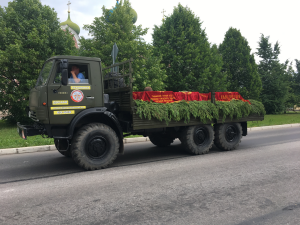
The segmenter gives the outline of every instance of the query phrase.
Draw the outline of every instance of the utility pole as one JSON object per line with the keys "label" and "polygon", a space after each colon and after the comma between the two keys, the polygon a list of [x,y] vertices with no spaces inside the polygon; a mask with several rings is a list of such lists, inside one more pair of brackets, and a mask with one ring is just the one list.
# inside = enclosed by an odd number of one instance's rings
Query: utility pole
{"label": "utility pole", "polygon": [[[119,50],[116,43],[113,45],[113,49],[111,55],[113,60],[113,64],[117,63],[116,62],[117,55]],[[118,67],[114,67],[112,72],[118,72]]]}

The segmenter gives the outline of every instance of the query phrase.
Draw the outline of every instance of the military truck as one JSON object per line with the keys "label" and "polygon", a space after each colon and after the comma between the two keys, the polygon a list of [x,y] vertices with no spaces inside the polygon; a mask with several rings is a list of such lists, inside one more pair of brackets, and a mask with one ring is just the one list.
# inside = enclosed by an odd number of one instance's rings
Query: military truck
{"label": "military truck", "polygon": [[[131,134],[147,136],[153,144],[159,147],[169,146],[177,137],[181,142],[184,150],[195,155],[207,153],[214,143],[219,148],[223,150],[232,150],[238,146],[242,137],[247,135],[247,121],[264,120],[264,115],[251,115],[245,118],[237,119],[226,118],[225,122],[220,119],[202,123],[196,118],[191,118],[189,122],[179,121],[172,121],[168,123],[154,119],[149,120],[138,116],[133,96],[132,59],[102,69],[100,58],[69,56],[62,56],[51,57],[45,62],[37,80],[35,87],[30,91],[29,104],[26,110],[29,117],[34,121],[34,125],[25,125],[17,124],[19,135],[25,140],[28,136],[41,135],[47,138],[54,138],[54,142],[57,149],[61,154],[67,157],[72,157],[79,166],[87,170],[92,170],[105,168],[112,164],[118,154],[124,154],[123,138]],[[78,83],[71,79],[70,71],[75,64],[85,77]],[[114,76],[104,76],[107,74],[114,74]]]}

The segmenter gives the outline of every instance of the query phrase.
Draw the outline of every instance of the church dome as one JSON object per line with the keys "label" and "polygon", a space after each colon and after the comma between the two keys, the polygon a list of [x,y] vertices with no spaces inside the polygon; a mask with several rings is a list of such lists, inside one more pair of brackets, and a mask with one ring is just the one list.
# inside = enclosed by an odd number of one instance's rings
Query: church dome
{"label": "church dome", "polygon": [[[133,9],[131,7],[130,12],[130,13],[133,17],[133,21],[132,19],[133,24],[135,24],[137,20],[137,12]],[[107,17],[106,16],[106,20],[108,23],[109,21],[110,23],[109,18],[112,14],[116,8],[117,6],[116,7],[108,11],[109,13]],[[117,0],[117,4],[119,4],[119,1]]]}
{"label": "church dome", "polygon": [[80,32],[80,27],[75,23],[71,21],[70,16],[70,11],[68,14],[68,19],[64,22],[60,23],[60,27],[61,26],[67,25],[77,33],[78,36]]}
{"label": "church dome", "polygon": [[133,17],[133,21],[132,21],[134,25],[136,23],[137,19],[137,13],[133,8],[132,10],[131,8],[130,13]]}

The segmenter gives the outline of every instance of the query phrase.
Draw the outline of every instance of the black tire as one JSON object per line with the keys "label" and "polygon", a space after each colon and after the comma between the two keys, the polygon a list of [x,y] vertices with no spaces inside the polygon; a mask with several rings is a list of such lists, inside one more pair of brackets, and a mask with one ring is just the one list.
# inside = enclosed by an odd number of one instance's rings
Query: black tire
{"label": "black tire", "polygon": [[[72,156],[70,147],[69,145],[69,149],[67,151],[59,150],[60,149],[66,149],[68,148],[67,143],[66,141],[66,143],[64,142],[58,141],[58,139],[54,139],[55,146],[59,153],[66,157],[71,158]],[[59,145],[61,146],[58,146]]]}
{"label": "black tire", "polygon": [[242,127],[240,123],[227,123],[225,124],[216,124],[215,127],[215,139],[214,144],[221,150],[227,151],[231,150],[236,149],[241,141],[242,137]]}
{"label": "black tire", "polygon": [[208,153],[212,146],[214,138],[214,131],[211,125],[200,125],[196,126],[193,126],[187,127],[183,129],[180,135],[180,141],[181,141],[185,151],[191,154],[197,155],[204,154]]}
{"label": "black tire", "polygon": [[165,147],[169,146],[173,143],[174,139],[174,138],[171,137],[166,134],[151,134],[153,135],[149,135],[149,138],[151,142],[155,145],[159,147]]}
{"label": "black tire", "polygon": [[62,151],[58,150],[58,152],[62,154],[64,156],[68,158],[71,158],[72,156],[72,154],[70,150],[66,151]]}
{"label": "black tire", "polygon": [[72,156],[74,160],[78,165],[86,170],[92,170],[103,169],[109,166],[116,158],[119,151],[119,141],[117,136],[114,130],[108,126],[100,123],[92,123],[85,126],[78,130],[76,134],[73,138],[71,148]]}

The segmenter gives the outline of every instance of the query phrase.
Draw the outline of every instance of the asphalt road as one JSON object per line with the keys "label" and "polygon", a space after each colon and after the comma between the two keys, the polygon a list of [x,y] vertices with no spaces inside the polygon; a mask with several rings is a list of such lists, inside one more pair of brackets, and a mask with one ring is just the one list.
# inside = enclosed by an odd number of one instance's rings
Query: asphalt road
{"label": "asphalt road", "polygon": [[182,151],[179,141],[175,142],[172,146],[163,149],[153,146],[150,142],[130,144],[125,145],[125,155],[120,156],[110,168],[104,170],[89,172],[83,171],[74,164],[72,160],[62,156],[57,152],[32,153],[0,156],[0,224],[182,224],[300,224],[300,127],[250,132],[248,136],[244,137],[238,149],[230,152],[223,152],[214,147],[209,154],[201,156],[190,156]]}

